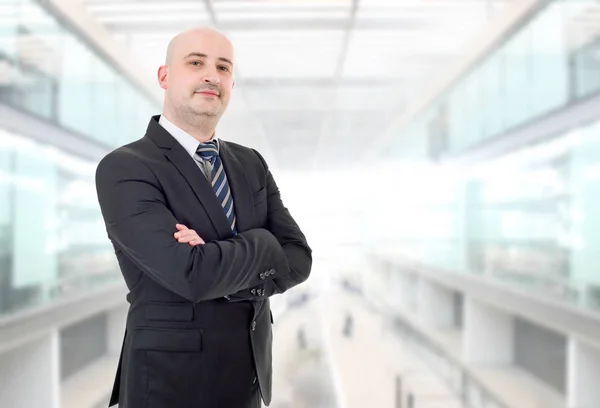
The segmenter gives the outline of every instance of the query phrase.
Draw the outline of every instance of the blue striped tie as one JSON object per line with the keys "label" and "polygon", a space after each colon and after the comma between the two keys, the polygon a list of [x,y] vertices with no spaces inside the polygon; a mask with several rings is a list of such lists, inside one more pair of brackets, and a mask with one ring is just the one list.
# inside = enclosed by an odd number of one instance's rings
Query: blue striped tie
{"label": "blue striped tie", "polygon": [[214,141],[203,143],[200,144],[196,151],[196,159],[200,159],[209,162],[212,168],[211,175],[209,180],[216,195],[224,210],[232,231],[235,236],[237,234],[236,223],[236,219],[232,195],[218,150],[218,142]]}

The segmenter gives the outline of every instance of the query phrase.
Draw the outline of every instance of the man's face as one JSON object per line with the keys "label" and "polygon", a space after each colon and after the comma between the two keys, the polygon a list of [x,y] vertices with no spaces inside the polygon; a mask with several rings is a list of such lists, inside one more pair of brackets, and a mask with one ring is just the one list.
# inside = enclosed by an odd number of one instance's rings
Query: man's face
{"label": "man's face", "polygon": [[176,113],[188,116],[222,116],[229,102],[234,83],[233,78],[233,49],[231,43],[224,37],[218,33],[205,30],[199,30],[186,33],[175,39],[168,55],[167,66],[161,66],[159,70],[159,81],[162,88],[166,90],[166,101]]}

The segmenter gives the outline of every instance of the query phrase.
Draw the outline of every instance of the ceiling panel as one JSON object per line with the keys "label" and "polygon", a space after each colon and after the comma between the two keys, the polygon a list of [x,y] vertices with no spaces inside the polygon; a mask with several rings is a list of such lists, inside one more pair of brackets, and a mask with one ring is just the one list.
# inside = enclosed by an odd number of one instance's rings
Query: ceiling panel
{"label": "ceiling panel", "polygon": [[105,24],[126,23],[138,24],[142,23],[167,22],[185,23],[190,21],[195,23],[208,21],[209,17],[204,3],[200,2],[180,2],[176,1],[167,3],[145,3],[126,1],[116,2],[111,2],[89,4],[88,9],[100,22]]}
{"label": "ceiling panel", "polygon": [[325,111],[330,109],[335,100],[336,90],[331,86],[313,86],[307,85],[303,86],[299,83],[300,86],[275,86],[243,85],[235,89],[235,92],[242,92],[244,98],[247,102],[249,108],[254,111],[293,111],[309,109]]}
{"label": "ceiling panel", "polygon": [[350,9],[354,0],[263,0],[212,0],[213,6],[216,12],[244,10],[250,9],[255,10],[261,10],[266,12],[274,10],[279,11],[281,10],[291,12],[302,10],[313,10],[322,11],[344,9]]}
{"label": "ceiling panel", "polygon": [[260,30],[271,29],[283,29],[287,31],[299,29],[322,28],[328,29],[345,27],[351,15],[351,0],[331,1],[258,1],[214,1],[213,7],[217,24],[221,27],[230,30],[256,29]]}
{"label": "ceiling panel", "polygon": [[149,13],[154,12],[158,13],[171,12],[192,12],[206,14],[207,10],[203,2],[193,1],[186,1],[180,2],[176,1],[172,1],[168,3],[161,3],[129,1],[104,1],[100,3],[93,3],[88,5],[88,10],[99,16],[129,13],[135,14],[138,13]]}
{"label": "ceiling panel", "polygon": [[356,30],[352,32],[342,75],[354,77],[361,77],[366,75],[381,76],[388,78],[410,77],[415,78],[431,75],[432,71],[449,60],[461,54],[465,43],[477,30],[473,23],[469,24],[462,23],[450,28],[442,26],[430,27],[425,26],[406,29],[380,30]]}
{"label": "ceiling panel", "polygon": [[240,73],[244,78],[251,77],[264,78],[317,77],[323,78],[334,76],[344,34],[343,30],[277,31],[256,31],[247,32],[237,31],[232,31],[228,34],[235,48],[236,59]]}

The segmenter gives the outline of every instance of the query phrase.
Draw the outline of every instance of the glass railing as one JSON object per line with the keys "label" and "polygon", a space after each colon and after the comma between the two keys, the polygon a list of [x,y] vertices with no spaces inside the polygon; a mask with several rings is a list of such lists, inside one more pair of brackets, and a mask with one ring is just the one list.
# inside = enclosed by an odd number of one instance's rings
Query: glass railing
{"label": "glass railing", "polygon": [[532,293],[539,294],[585,308],[600,311],[600,276],[597,265],[597,255],[600,251],[600,213],[597,208],[600,197],[600,121],[579,127],[543,143],[526,147],[508,155],[464,168],[453,168],[446,165],[431,165],[429,171],[402,169],[374,180],[373,191],[386,191],[370,201],[365,226],[366,246],[378,251],[383,246],[405,258],[435,268],[451,272],[475,274]]}
{"label": "glass railing", "polygon": [[452,356],[441,347],[406,321],[396,317],[394,328],[402,339],[414,350],[417,357],[426,363],[435,374],[443,380],[458,397],[464,408],[511,408],[494,395],[487,387],[473,376],[468,368],[456,358]]}
{"label": "glass railing", "polygon": [[[425,334],[411,322],[395,312],[396,306],[393,301],[391,292],[385,290],[376,294],[371,293],[361,298],[375,311],[382,313],[391,320],[393,332],[413,351],[415,356],[429,367],[431,373],[441,379],[461,403],[463,408],[510,408],[487,387],[473,375],[471,371],[458,357],[453,355],[436,341]],[[420,401],[418,397],[409,393],[401,398],[407,401],[409,406],[412,402],[413,408],[417,408],[421,405],[425,406],[432,401],[426,398]],[[442,403],[438,396],[436,403]],[[385,281],[378,284],[386,285]],[[373,299],[374,295],[378,299]]]}

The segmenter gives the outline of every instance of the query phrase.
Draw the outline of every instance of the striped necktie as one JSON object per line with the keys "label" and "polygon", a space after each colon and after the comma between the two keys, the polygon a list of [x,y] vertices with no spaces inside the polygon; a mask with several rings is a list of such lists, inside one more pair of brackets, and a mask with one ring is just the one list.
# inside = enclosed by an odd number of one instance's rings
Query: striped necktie
{"label": "striped necktie", "polygon": [[195,156],[196,160],[203,160],[209,162],[212,168],[209,180],[216,195],[224,210],[232,231],[235,236],[237,234],[236,223],[236,219],[232,194],[227,179],[222,162],[219,156],[218,146],[218,142],[214,141],[210,141],[205,143],[201,143],[197,149]]}

